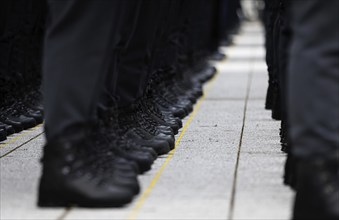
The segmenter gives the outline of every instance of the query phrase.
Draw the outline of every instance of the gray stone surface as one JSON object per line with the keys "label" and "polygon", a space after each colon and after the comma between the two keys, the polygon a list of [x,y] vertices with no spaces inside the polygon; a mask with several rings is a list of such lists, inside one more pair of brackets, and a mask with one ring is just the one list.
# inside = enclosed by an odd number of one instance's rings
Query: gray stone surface
{"label": "gray stone surface", "polygon": [[[244,104],[240,101],[223,101],[225,102],[205,101],[202,106],[194,121],[192,122],[174,155],[150,196],[138,214],[138,218],[143,219],[157,219],[161,218],[172,219],[224,219],[227,215],[232,183],[232,169],[235,163],[235,156],[237,149],[237,143],[239,139],[239,131],[241,127],[241,111],[236,111]],[[154,209],[154,204],[165,203],[165,204]]]}
{"label": "gray stone surface", "polygon": [[38,183],[38,179],[40,174],[40,168],[39,160],[41,156],[41,147],[44,142],[43,136],[40,136],[19,148],[12,153],[5,157],[0,159],[0,215],[0,219],[33,219],[31,220],[40,219],[56,219],[61,215],[64,210],[62,209],[38,209],[36,205],[36,199]]}
{"label": "gray stone surface", "polygon": [[278,129],[280,122],[270,120],[269,112],[262,112],[263,102],[255,100],[250,100],[248,104],[247,115],[242,144],[238,172],[235,209],[234,214],[235,219],[289,219],[290,216],[292,193],[287,187],[282,187],[282,179],[285,156],[280,150]]}
{"label": "gray stone surface", "polygon": [[[265,51],[263,47],[264,41],[262,27],[257,23],[249,23],[244,25],[240,34],[234,38],[235,46],[220,49],[227,53],[228,59],[216,64],[219,74],[212,83],[206,86],[206,96],[192,118],[191,122],[171,156],[163,156],[156,161],[152,170],[139,178],[143,191],[133,202],[125,207],[117,209],[89,209],[73,208],[69,210],[61,209],[37,209],[36,204],[37,186],[41,168],[38,161],[41,156],[41,152],[44,141],[41,127],[24,132],[0,145],[0,169],[0,219],[70,219],[226,219],[230,217],[234,219],[289,219],[292,200],[292,192],[282,185],[283,164],[286,156],[280,152],[279,139],[279,122],[270,119],[270,112],[264,110],[264,106],[267,84],[267,72],[264,60]],[[249,90],[245,124],[236,179],[234,177],[241,135],[247,91]],[[234,206],[232,209],[231,202],[234,197]],[[191,120],[186,118],[184,123]]]}
{"label": "gray stone surface", "polygon": [[33,128],[22,132],[17,134],[15,134],[9,137],[8,138],[6,141],[0,142],[0,157],[1,157],[9,153],[24,144],[35,139],[36,137],[40,136],[43,132],[42,124],[38,126]]}

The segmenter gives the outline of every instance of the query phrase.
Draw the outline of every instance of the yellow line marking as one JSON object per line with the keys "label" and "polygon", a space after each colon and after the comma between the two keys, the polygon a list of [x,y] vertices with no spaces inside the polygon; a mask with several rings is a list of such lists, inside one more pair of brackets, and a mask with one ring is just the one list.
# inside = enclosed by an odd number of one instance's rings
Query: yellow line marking
{"label": "yellow line marking", "polygon": [[176,139],[175,147],[168,155],[162,165],[155,174],[155,175],[148,186],[140,196],[137,200],[130,213],[128,217],[128,220],[135,220],[140,210],[159,179],[164,170],[172,158],[176,149],[177,149],[182,138],[191,122],[196,114],[200,108],[201,105],[205,98],[207,93],[210,89],[217,76],[219,75],[219,71],[218,70],[216,74],[213,78],[208,84],[206,88],[203,90],[205,90],[204,94],[201,98],[197,103],[192,113],[185,124],[177,140]]}
{"label": "yellow line marking", "polygon": [[73,207],[68,207],[64,209],[64,212],[60,215],[61,216],[56,219],[58,220],[64,220],[71,211]]}
{"label": "yellow line marking", "polygon": [[9,140],[9,141],[4,143],[0,143],[0,148],[2,148],[8,145],[13,143],[22,137],[23,137],[31,133],[36,130],[42,126],[42,124],[39,125],[29,130],[25,131],[21,132],[23,133],[18,134],[14,137]]}

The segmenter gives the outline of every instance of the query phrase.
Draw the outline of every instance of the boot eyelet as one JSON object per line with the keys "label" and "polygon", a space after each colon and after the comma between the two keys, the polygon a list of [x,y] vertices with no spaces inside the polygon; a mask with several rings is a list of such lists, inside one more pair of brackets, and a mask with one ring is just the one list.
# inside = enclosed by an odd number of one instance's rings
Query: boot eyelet
{"label": "boot eyelet", "polygon": [[74,155],[70,155],[72,154],[68,155],[67,155],[65,159],[66,159],[67,162],[71,162],[74,161]]}
{"label": "boot eyelet", "polygon": [[66,150],[70,149],[72,145],[70,145],[72,144],[68,142],[66,143],[65,143],[64,147]]}
{"label": "boot eyelet", "polygon": [[68,175],[69,174],[71,170],[70,167],[66,166],[62,168],[61,173],[64,175]]}

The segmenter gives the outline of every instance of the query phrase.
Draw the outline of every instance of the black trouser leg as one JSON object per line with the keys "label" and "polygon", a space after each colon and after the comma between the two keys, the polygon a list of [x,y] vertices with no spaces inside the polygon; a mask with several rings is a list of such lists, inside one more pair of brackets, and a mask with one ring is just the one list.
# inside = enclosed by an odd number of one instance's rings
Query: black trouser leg
{"label": "black trouser leg", "polygon": [[93,119],[96,104],[100,90],[103,87],[104,77],[111,63],[111,55],[116,42],[116,38],[119,34],[116,29],[120,12],[120,5],[126,0],[48,0],[50,16],[45,38],[43,69],[45,112],[47,138],[53,138],[58,135],[69,126],[88,123]]}
{"label": "black trouser leg", "polygon": [[[123,1],[120,7],[120,16],[118,19],[119,21],[116,27],[118,33],[121,33],[116,37],[117,41],[117,44],[112,53],[111,65],[105,77],[105,86],[102,88],[100,98],[100,105],[108,107],[108,106],[112,106],[112,99],[119,97],[119,100],[123,101],[126,97],[120,97],[119,91],[119,87],[124,86],[128,88],[130,84],[120,85],[124,83],[118,81],[120,77],[124,77],[127,73],[123,72],[119,72],[118,64],[121,63],[121,51],[126,51],[129,47],[131,41],[135,34],[136,29],[138,21],[140,16],[140,12],[142,0],[130,0],[128,1]],[[132,75],[128,80],[132,81],[136,79],[134,79]]]}
{"label": "black trouser leg", "polygon": [[143,1],[140,7],[140,11],[134,32],[128,44],[118,52],[118,64],[117,68],[118,74],[116,94],[119,98],[119,106],[128,106],[134,102],[143,95],[143,93],[147,84],[147,78],[149,74],[151,51],[155,38],[159,13],[159,6],[162,2],[155,0],[150,0],[146,1]]}
{"label": "black trouser leg", "polygon": [[267,93],[265,107],[265,109],[270,110],[272,110],[274,97],[273,98],[274,78],[274,47],[275,47],[273,39],[275,22],[277,17],[278,11],[279,0],[265,0],[265,5],[266,17],[265,21],[267,22],[265,23],[266,29],[266,40],[265,44],[266,48],[266,60],[269,79],[268,84],[269,82]]}
{"label": "black trouser leg", "polygon": [[279,48],[280,38],[281,40],[280,32],[281,28],[280,21],[281,19],[279,15],[278,15],[275,21],[273,31],[273,41],[272,43],[273,47],[273,51],[272,53],[273,57],[273,61],[272,76],[271,74],[272,80],[272,89],[273,93],[272,104],[272,118],[276,120],[281,120],[281,98],[280,87],[279,68],[280,62],[279,55],[280,53]]}
{"label": "black trouser leg", "polygon": [[[282,143],[286,148],[287,140],[287,103],[286,99],[287,91],[287,69],[289,54],[288,50],[291,38],[291,33],[289,21],[289,17],[287,13],[286,9],[289,5],[289,0],[284,0],[283,3],[284,4],[281,10],[280,16],[281,26],[280,32],[279,51],[279,79],[280,85],[281,103],[282,107],[281,108],[282,119],[281,130],[281,139]],[[289,149],[282,149],[287,151]]]}
{"label": "black trouser leg", "polygon": [[338,11],[339,5],[339,1],[335,0],[322,1],[318,0],[308,0],[306,1],[291,1],[292,15],[291,23],[293,31],[293,39],[291,47],[291,54],[289,68],[289,79],[288,83],[289,89],[289,116],[291,140],[293,146],[292,150],[297,157],[301,158],[338,156],[339,146],[339,42],[338,38],[339,34],[339,30],[337,26],[339,23],[339,16]]}

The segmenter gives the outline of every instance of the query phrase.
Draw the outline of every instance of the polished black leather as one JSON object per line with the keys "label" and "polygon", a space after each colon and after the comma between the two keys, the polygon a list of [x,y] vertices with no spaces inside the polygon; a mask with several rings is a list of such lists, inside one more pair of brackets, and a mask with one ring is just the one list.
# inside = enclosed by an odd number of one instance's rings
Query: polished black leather
{"label": "polished black leather", "polygon": [[123,159],[115,160],[113,155],[91,151],[97,146],[91,140],[81,135],[77,135],[48,143],[44,148],[44,155],[42,161],[43,165],[43,169],[39,187],[39,194],[38,205],[42,207],[52,207],[76,205],[86,207],[109,207],[120,206],[130,202],[135,194],[139,192],[139,187],[135,174],[125,171],[133,170]]}
{"label": "polished black leather", "polygon": [[0,142],[6,140],[7,139],[7,135],[6,130],[5,130],[1,128],[0,129]]}
{"label": "polished black leather", "polygon": [[339,159],[337,158],[328,160],[322,159],[310,158],[310,160],[304,161],[300,161],[298,165],[298,180],[297,191],[294,209],[293,219],[328,219],[330,220],[339,219]]}
{"label": "polished black leather", "polygon": [[24,130],[24,128],[21,122],[14,120],[9,119],[11,118],[3,118],[1,122],[8,125],[12,126],[13,130],[14,128],[15,133],[18,133]]}
{"label": "polished black leather", "polygon": [[125,133],[125,137],[132,140],[140,145],[144,147],[149,147],[156,151],[158,155],[162,155],[167,153],[170,151],[170,147],[167,141],[166,140],[156,139],[144,139],[146,138],[140,135],[138,130],[134,129],[131,129]]}
{"label": "polished black leather", "polygon": [[5,124],[1,122],[0,123],[0,129],[4,129],[6,132],[7,136],[11,135],[15,133],[15,131],[13,127],[13,126],[6,124]]}

